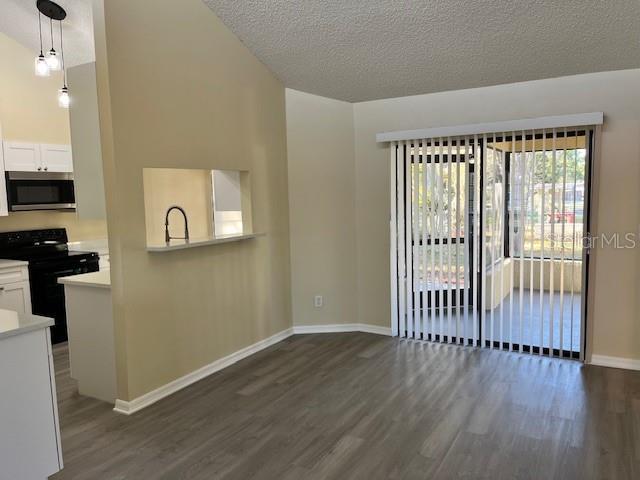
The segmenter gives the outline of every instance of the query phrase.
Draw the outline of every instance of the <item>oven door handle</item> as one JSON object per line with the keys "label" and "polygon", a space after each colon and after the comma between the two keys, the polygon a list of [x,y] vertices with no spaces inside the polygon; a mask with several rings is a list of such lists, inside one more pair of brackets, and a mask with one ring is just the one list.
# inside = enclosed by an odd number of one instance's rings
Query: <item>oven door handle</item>
{"label": "oven door handle", "polygon": [[76,273],[75,269],[69,269],[67,270],[54,272],[54,275],[57,276],[64,276],[76,274]]}

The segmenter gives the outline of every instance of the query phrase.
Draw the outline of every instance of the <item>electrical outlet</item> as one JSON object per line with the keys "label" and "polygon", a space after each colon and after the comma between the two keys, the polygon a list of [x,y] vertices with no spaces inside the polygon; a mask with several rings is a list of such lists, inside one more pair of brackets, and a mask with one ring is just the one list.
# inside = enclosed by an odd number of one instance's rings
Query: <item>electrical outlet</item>
{"label": "electrical outlet", "polygon": [[319,308],[323,306],[323,296],[321,295],[316,295],[314,298],[314,307]]}

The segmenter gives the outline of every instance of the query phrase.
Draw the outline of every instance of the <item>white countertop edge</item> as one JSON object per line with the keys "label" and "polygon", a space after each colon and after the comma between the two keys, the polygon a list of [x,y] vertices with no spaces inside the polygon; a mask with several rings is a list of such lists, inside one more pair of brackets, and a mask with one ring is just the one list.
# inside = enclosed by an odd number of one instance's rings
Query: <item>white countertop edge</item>
{"label": "white countertop edge", "polygon": [[100,288],[109,289],[111,288],[110,277],[110,269],[98,271],[58,278],[58,284],[75,286]]}
{"label": "white countertop edge", "polygon": [[16,314],[16,312],[12,312],[5,310],[0,310],[0,340],[14,336],[37,330],[49,327],[54,325],[54,319],[37,315],[27,314],[17,314],[19,324],[13,328],[5,330],[2,330],[2,312]]}
{"label": "white countertop edge", "polygon": [[264,233],[246,233],[248,234],[233,235],[190,240],[188,243],[183,240],[174,240],[168,245],[147,245],[146,250],[149,252],[157,253],[198,247],[240,241],[250,239],[264,235]]}
{"label": "white countertop edge", "polygon": [[0,259],[0,268],[7,268],[19,266],[28,266],[28,261],[9,259]]}

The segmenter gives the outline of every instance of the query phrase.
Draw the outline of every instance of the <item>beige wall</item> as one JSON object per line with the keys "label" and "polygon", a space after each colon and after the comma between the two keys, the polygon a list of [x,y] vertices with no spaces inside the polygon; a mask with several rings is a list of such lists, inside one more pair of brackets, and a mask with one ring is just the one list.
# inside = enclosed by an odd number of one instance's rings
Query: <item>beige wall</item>
{"label": "beige wall", "polygon": [[21,212],[11,213],[6,217],[0,217],[0,231],[13,231],[46,228],[58,228],[63,227],[66,229],[69,241],[76,241],[94,239],[103,239],[107,237],[107,233],[106,222],[102,220],[79,220],[75,212],[52,212],[35,211],[31,212]]}
{"label": "beige wall", "polygon": [[[46,78],[36,77],[34,73],[34,60],[36,53],[24,47],[0,32],[0,101],[0,128],[3,139],[47,143],[70,143],[68,110],[59,107],[57,103],[57,92],[62,84],[62,74],[54,72],[51,77]],[[78,219],[76,213],[68,212],[11,212],[8,217],[0,217],[0,231],[7,231],[39,228],[66,227],[71,241],[106,237],[106,222],[102,220],[82,221]]]}
{"label": "beige wall", "polygon": [[[211,174],[211,170],[191,169],[146,168],[143,172],[145,211],[146,237],[149,244],[162,244],[165,240],[165,219],[168,208],[174,205],[182,207],[187,213],[190,237],[195,238],[210,237],[213,233],[213,224]],[[169,232],[172,237],[184,237],[184,221],[179,211],[172,211],[169,218]]]}
{"label": "beige wall", "polygon": [[[356,180],[358,311],[360,321],[389,326],[390,297],[389,276],[389,181],[388,146],[375,143],[375,134],[380,132],[595,111],[604,111],[605,119],[601,140],[601,166],[596,174],[598,203],[594,213],[595,233],[638,232],[640,196],[640,69],[575,76],[482,88],[360,103],[355,105],[356,146],[355,150]],[[640,359],[640,335],[638,283],[640,260],[637,249],[617,250],[608,247],[593,251],[592,291],[593,298],[588,329],[593,338],[593,354]]]}
{"label": "beige wall", "polygon": [[[284,88],[200,0],[157,1],[151,9],[146,1],[111,0],[95,4],[98,87],[111,259],[119,399],[130,400],[231,353],[291,327],[285,109]],[[146,253],[143,167],[249,170],[251,175],[254,230],[267,234],[252,240],[157,254]]]}
{"label": "beige wall", "polygon": [[[294,325],[352,323],[357,322],[356,299],[355,202],[353,104],[286,89],[286,97],[291,259],[292,307]],[[320,308],[314,307],[314,295],[324,296],[324,305]]]}
{"label": "beige wall", "polygon": [[0,32],[0,92],[0,118],[4,140],[34,141],[44,143],[70,143],[69,122],[68,110],[59,107],[57,101],[58,91],[62,86],[63,81],[61,72],[52,72],[51,77],[36,77],[34,71],[34,59],[37,53],[23,46],[4,34]]}

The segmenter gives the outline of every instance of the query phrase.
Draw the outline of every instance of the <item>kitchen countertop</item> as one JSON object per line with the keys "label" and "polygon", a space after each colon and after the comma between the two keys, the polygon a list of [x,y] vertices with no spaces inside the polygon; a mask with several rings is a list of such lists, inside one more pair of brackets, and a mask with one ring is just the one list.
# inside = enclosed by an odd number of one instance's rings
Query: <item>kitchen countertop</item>
{"label": "kitchen countertop", "polygon": [[93,287],[111,289],[110,274],[110,269],[87,273],[58,278],[58,283],[66,285]]}
{"label": "kitchen countertop", "polygon": [[183,239],[172,239],[168,244],[164,243],[147,245],[147,252],[164,252],[199,247],[246,240],[258,237],[264,235],[263,233],[244,233],[242,234],[235,234],[223,235],[212,237],[194,238],[187,241]]}
{"label": "kitchen countertop", "polygon": [[105,238],[101,239],[96,239],[68,242],[68,247],[70,251],[92,251],[104,256],[109,254],[108,240]]}
{"label": "kitchen countertop", "polygon": [[7,268],[21,266],[27,266],[29,262],[25,261],[19,260],[4,259],[0,259],[0,268]]}
{"label": "kitchen countertop", "polygon": [[27,314],[23,314],[10,310],[0,309],[0,340],[6,338],[13,336],[48,327],[54,325],[54,320],[50,318],[36,315]]}

